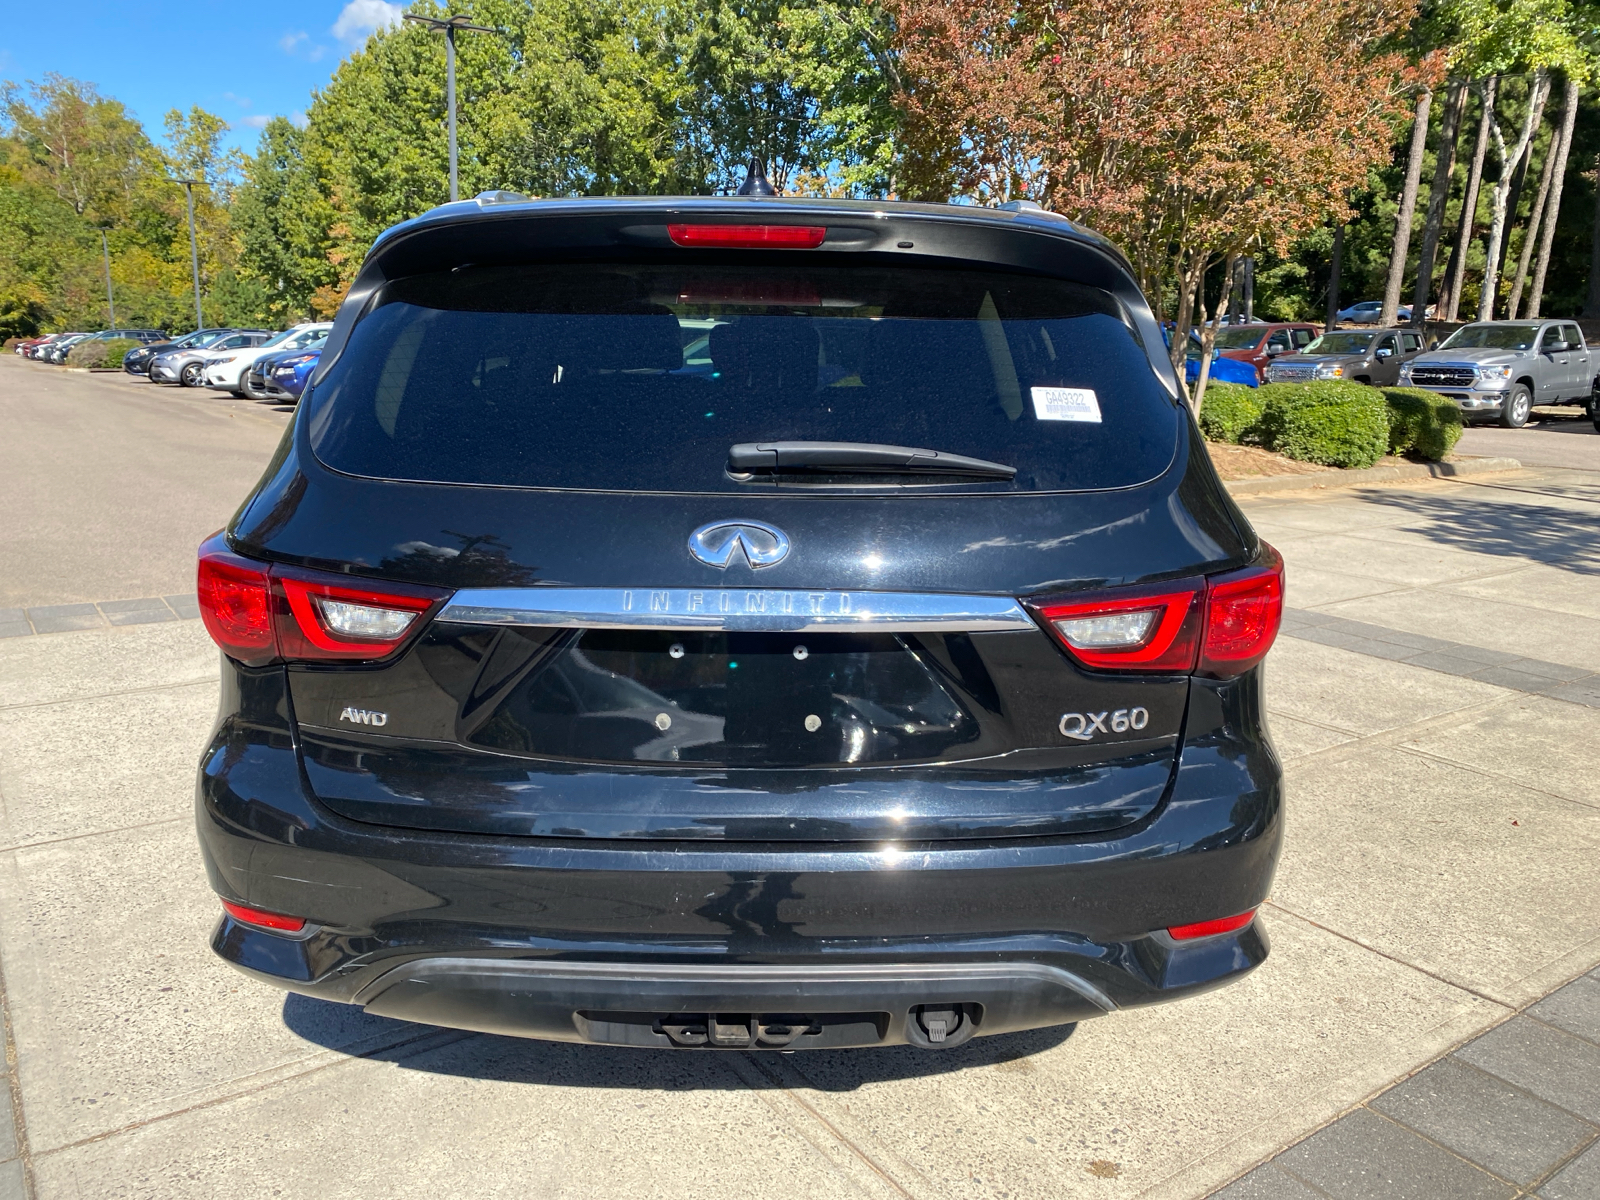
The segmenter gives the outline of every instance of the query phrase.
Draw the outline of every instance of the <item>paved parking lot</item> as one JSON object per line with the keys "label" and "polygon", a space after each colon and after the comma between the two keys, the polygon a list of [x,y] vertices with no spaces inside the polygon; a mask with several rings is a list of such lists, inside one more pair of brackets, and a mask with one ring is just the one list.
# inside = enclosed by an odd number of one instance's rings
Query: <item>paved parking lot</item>
{"label": "paved parking lot", "polygon": [[[1266,966],[1237,986],[1187,1002],[1028,1035],[986,1039],[948,1056],[903,1049],[799,1055],[675,1054],[542,1044],[407,1025],[257,987],[212,959],[205,942],[217,911],[193,845],[191,772],[215,710],[216,652],[184,605],[193,544],[225,520],[275,445],[284,417],[190,393],[0,361],[0,419],[15,434],[0,451],[0,606],[21,612],[0,642],[0,966],[15,1140],[0,1119],[0,1196],[77,1197],[607,1196],[1164,1197],[1289,1197],[1594,1196],[1600,1189],[1600,905],[1600,777],[1593,684],[1600,672],[1600,472],[1551,467],[1457,481],[1247,500],[1245,509],[1288,560],[1291,618],[1269,664],[1269,720],[1288,773],[1289,842],[1265,920],[1274,948]],[[50,633],[38,610],[82,604],[83,628]],[[113,602],[160,601],[159,619],[123,624]]]}

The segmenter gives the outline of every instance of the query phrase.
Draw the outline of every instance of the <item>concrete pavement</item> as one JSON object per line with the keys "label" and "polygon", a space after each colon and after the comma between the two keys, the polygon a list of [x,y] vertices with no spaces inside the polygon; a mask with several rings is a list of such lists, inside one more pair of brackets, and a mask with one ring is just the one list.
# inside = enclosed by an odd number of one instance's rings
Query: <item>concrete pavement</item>
{"label": "concrete pavement", "polygon": [[[198,621],[183,618],[0,639],[0,966],[17,1128],[15,1153],[0,1139],[0,1195],[55,1197],[631,1196],[1200,1197],[1252,1171],[1228,1197],[1426,1195],[1427,1178],[1459,1179],[1564,1200],[1561,1170],[1582,1171],[1586,1118],[1513,1079],[1515,1050],[1462,1048],[1480,1033],[1514,1041],[1523,1022],[1555,1026],[1538,1002],[1600,963],[1600,807],[1592,706],[1455,670],[1475,650],[1585,678],[1600,672],[1600,475],[1547,469],[1482,480],[1247,500],[1243,507],[1287,558],[1293,619],[1269,662],[1269,719],[1288,774],[1290,838],[1266,916],[1274,955],[1237,986],[1181,1004],[929,1054],[908,1049],[811,1055],[667,1054],[526,1042],[412,1026],[278,993],[223,968],[204,944],[217,912],[193,843],[191,778],[215,705],[217,658]],[[7,512],[60,510],[66,526],[135,510],[169,468],[185,480],[172,513],[122,522],[122,551],[63,567],[11,529],[0,543],[6,606],[182,595],[195,542],[231,512],[275,443],[277,414],[218,416],[237,407],[197,394],[51,373],[75,440],[98,460],[149,464],[81,491],[72,472],[0,470]],[[1467,1069],[1504,1082],[1539,1135],[1511,1178],[1450,1150],[1417,1091],[1458,1086]],[[1441,1151],[1454,1174],[1427,1177],[1423,1158],[1402,1191],[1347,1184],[1336,1165],[1373,1154],[1367,1120]],[[33,375],[0,368],[0,416],[45,446],[5,450],[11,462],[60,452]],[[194,454],[231,455],[230,478],[214,486]],[[1439,1060],[1446,1064],[1409,1092],[1385,1090]],[[1589,1021],[1586,994],[1558,1003]]]}

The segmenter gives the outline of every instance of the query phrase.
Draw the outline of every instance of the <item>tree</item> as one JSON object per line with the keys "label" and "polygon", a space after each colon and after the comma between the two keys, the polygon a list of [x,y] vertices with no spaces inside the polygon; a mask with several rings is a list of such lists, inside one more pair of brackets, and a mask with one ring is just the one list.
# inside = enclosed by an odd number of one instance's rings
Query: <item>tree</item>
{"label": "tree", "polygon": [[1490,130],[1497,156],[1501,165],[1501,177],[1493,190],[1491,198],[1491,225],[1486,250],[1486,260],[1477,320],[1484,321],[1494,319],[1501,247],[1506,230],[1508,203],[1516,167],[1528,149],[1548,92],[1548,76],[1541,70],[1535,72],[1530,84],[1528,101],[1514,151],[1508,155],[1498,120],[1490,110]]}
{"label": "tree", "polygon": [[1458,237],[1447,268],[1445,289],[1441,297],[1440,314],[1445,322],[1455,322],[1464,288],[1467,252],[1476,218],[1483,167],[1489,139],[1490,127],[1493,122],[1498,77],[1492,75],[1482,81],[1480,119],[1462,205]]}
{"label": "tree", "polygon": [[1378,323],[1386,327],[1394,324],[1399,304],[1425,147],[1432,93],[1430,89],[1423,87],[1418,96],[1400,208],[1396,218],[1396,226],[1384,299]]}
{"label": "tree", "polygon": [[[1030,195],[1119,242],[1159,309],[1170,291],[1178,330],[1171,346],[1175,365],[1181,365],[1189,320],[1205,303],[1199,289],[1210,267],[1263,247],[1283,251],[1294,237],[1349,213],[1343,196],[1365,183],[1369,168],[1388,155],[1390,123],[1406,112],[1405,91],[1434,80],[1436,61],[1417,69],[1382,43],[1404,27],[1416,10],[1404,4],[1379,9],[1356,0],[1306,5],[1277,0],[1161,0],[1152,4],[1107,6],[1083,0],[898,0],[895,14],[903,84],[905,177],[923,195],[958,192],[985,202]],[[1208,358],[1215,322],[1203,333]]]}
{"label": "tree", "polygon": [[[1534,318],[1539,316],[1553,241],[1560,209],[1563,184],[1576,121],[1580,88],[1576,75],[1569,74],[1566,85],[1562,121],[1554,151],[1553,187],[1549,195],[1536,266],[1531,287],[1527,317]],[[1531,242],[1536,226],[1531,225],[1527,236]]]}
{"label": "tree", "polygon": [[1412,324],[1420,326],[1425,320],[1431,292],[1433,269],[1453,174],[1460,127],[1468,96],[1466,80],[1455,79],[1450,82],[1445,103],[1436,158],[1436,165],[1424,222],[1424,231],[1412,303]]}

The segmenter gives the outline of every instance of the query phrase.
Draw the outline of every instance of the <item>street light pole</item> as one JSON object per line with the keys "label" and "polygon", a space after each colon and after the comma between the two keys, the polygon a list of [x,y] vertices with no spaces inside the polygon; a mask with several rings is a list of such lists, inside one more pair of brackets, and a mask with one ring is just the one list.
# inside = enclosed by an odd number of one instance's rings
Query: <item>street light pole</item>
{"label": "street light pole", "polygon": [[114,330],[116,326],[107,234],[107,227],[97,227],[101,234],[106,277],[109,320],[109,328]]}
{"label": "street light pole", "polygon": [[456,80],[456,34],[458,30],[492,33],[497,31],[492,28],[470,24],[465,15],[441,19],[418,14],[406,13],[404,19],[422,24],[436,31],[443,31],[446,37],[449,180],[449,197],[452,202],[459,199],[458,174]]}
{"label": "street light pole", "polygon": [[175,181],[183,184],[186,190],[189,232],[191,244],[191,253],[196,320],[196,330],[204,327],[201,298],[200,280],[192,187],[197,184],[205,185],[205,181],[197,179],[180,179]]}

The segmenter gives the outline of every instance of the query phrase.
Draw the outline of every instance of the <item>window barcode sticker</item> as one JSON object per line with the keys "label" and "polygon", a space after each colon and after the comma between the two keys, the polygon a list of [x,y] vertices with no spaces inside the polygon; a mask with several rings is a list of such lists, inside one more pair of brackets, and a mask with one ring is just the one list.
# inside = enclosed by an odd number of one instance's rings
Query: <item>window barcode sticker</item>
{"label": "window barcode sticker", "polygon": [[1090,389],[1058,387],[1032,387],[1031,394],[1036,417],[1040,421],[1067,421],[1101,423],[1101,414],[1095,391]]}

